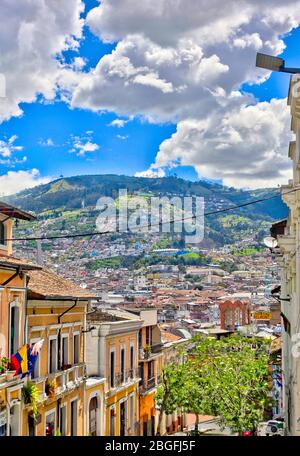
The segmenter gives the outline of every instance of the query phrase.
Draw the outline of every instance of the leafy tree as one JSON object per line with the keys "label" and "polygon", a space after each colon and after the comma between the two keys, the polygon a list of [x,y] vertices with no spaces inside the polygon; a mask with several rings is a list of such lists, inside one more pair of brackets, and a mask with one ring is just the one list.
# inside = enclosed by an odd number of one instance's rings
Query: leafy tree
{"label": "leafy tree", "polygon": [[198,433],[199,414],[207,414],[219,417],[221,425],[241,434],[244,430],[255,431],[259,423],[263,419],[264,411],[268,401],[267,394],[269,389],[268,380],[268,366],[269,356],[268,343],[260,339],[233,336],[219,340],[205,337],[196,338],[192,348],[183,355],[186,360],[184,364],[177,365],[173,363],[164,367],[161,384],[158,389],[156,400],[160,408],[158,430],[159,434],[163,412],[170,414],[181,406],[186,412],[195,413],[196,417],[195,432]]}
{"label": "leafy tree", "polygon": [[157,429],[157,435],[161,435],[161,426],[162,422],[163,414],[170,415],[179,407],[182,402],[182,395],[185,392],[184,387],[184,377],[185,379],[184,370],[184,365],[173,362],[164,366],[162,370],[161,381],[160,385],[158,386],[157,391],[155,398],[156,402],[160,409],[159,413]]}
{"label": "leafy tree", "polygon": [[202,403],[206,413],[212,413],[219,416],[222,424],[241,434],[245,430],[255,431],[259,422],[263,419],[264,410],[267,403],[267,393],[269,389],[268,380],[268,364],[269,356],[267,343],[257,339],[252,339],[236,336],[218,340],[206,338],[198,340],[193,355],[194,361],[192,365],[194,374],[205,380],[204,385]]}

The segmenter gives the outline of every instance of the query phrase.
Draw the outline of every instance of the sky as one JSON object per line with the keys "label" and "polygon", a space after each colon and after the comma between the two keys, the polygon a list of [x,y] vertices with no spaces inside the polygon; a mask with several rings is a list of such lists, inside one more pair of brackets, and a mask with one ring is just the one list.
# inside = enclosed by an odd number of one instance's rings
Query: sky
{"label": "sky", "polygon": [[288,144],[292,137],[290,130],[290,114],[286,100],[290,75],[269,72],[255,67],[256,51],[282,56],[289,66],[300,66],[299,40],[300,36],[300,1],[258,0],[227,0],[225,9],[222,0],[145,0],[34,0],[2,0],[0,6],[2,25],[0,31],[0,195],[11,194],[60,177],[84,174],[123,174],[150,177],[174,175],[193,180],[204,178],[239,188],[273,187],[286,183],[291,175],[291,164],[287,156]]}

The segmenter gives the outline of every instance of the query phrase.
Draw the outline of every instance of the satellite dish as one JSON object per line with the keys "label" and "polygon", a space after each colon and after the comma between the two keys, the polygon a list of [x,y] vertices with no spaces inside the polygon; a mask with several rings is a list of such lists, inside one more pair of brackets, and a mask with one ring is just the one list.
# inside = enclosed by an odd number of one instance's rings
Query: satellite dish
{"label": "satellite dish", "polygon": [[267,247],[272,249],[277,247],[278,245],[278,241],[274,237],[268,236],[263,239],[263,240],[264,243]]}

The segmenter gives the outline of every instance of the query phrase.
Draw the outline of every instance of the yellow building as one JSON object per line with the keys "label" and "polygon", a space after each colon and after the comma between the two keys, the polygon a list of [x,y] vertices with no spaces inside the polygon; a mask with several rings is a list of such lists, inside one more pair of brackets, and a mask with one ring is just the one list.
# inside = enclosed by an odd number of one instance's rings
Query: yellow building
{"label": "yellow building", "polygon": [[32,410],[32,404],[24,404],[23,419],[23,435],[49,436],[58,434],[67,436],[100,435],[104,388],[104,379],[87,378],[85,362],[86,316],[89,302],[93,295],[80,287],[46,269],[29,272],[27,313],[28,343],[31,345],[43,338],[44,342],[41,352],[35,365],[35,369],[31,379],[27,383],[33,382],[38,388],[40,395],[38,406],[38,414],[34,416]]}
{"label": "yellow building", "polygon": [[104,402],[105,420],[104,435],[113,436],[138,435],[138,422],[139,418],[138,401],[139,378],[138,365],[138,333],[142,323],[141,319],[126,311],[107,309],[102,311],[98,310],[88,315],[87,319],[90,330],[87,334],[87,373],[97,378],[105,378],[105,398]]}
{"label": "yellow building", "polygon": [[[148,436],[156,436],[158,425],[159,411],[156,405],[155,398],[157,390],[161,377],[162,369],[165,364],[175,361],[179,357],[176,350],[179,344],[186,343],[186,339],[174,338],[177,340],[163,342],[161,332],[157,320],[157,309],[153,308],[131,308],[129,311],[139,317],[142,321],[142,325],[139,332],[139,373],[140,377],[139,388],[139,435]],[[163,415],[161,426],[161,435],[168,434],[179,431],[183,425],[184,418],[180,411],[177,412],[170,416]]]}
{"label": "yellow building", "polygon": [[12,252],[13,221],[17,219],[26,220],[33,220],[33,216],[10,206],[4,203],[0,203],[0,364],[1,368],[0,373],[0,436],[5,435],[16,436],[22,433],[21,413],[23,380],[18,376],[14,376],[15,372],[8,371],[8,366],[5,359],[16,353],[19,348],[26,343],[26,308],[27,300],[26,287],[29,270],[34,269],[39,267],[26,261],[13,257]]}

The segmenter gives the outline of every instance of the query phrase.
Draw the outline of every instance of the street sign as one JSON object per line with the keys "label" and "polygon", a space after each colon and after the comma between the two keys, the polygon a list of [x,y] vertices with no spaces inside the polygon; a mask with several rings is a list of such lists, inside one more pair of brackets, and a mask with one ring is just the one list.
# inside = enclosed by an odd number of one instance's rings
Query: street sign
{"label": "street sign", "polygon": [[271,320],[272,316],[272,314],[271,312],[263,311],[255,311],[253,315],[253,319],[256,320]]}

